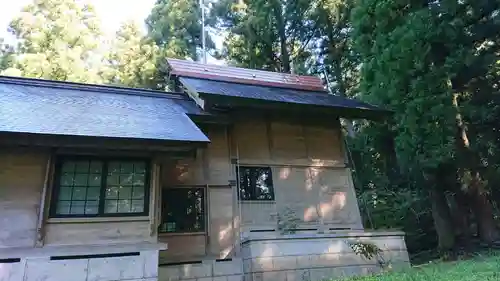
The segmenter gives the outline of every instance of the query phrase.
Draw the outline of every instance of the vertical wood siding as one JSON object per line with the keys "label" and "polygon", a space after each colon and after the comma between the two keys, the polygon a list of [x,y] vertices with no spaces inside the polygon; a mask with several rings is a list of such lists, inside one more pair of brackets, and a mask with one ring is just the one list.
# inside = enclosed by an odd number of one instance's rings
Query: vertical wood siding
{"label": "vertical wood siding", "polygon": [[40,198],[45,176],[46,165],[49,154],[49,150],[11,149],[0,149],[0,248],[13,247],[33,247],[36,239],[37,216],[40,209]]}
{"label": "vertical wood siding", "polygon": [[235,125],[234,136],[239,152],[239,159],[240,165],[261,166],[272,166],[275,195],[275,202],[241,202],[242,214],[242,223],[245,229],[262,230],[276,227],[276,215],[283,212],[287,208],[292,209],[300,220],[298,227],[303,228],[345,228],[358,229],[362,228],[358,206],[351,178],[350,170],[345,167],[339,125],[335,123],[331,126],[291,123],[280,121],[270,121],[263,118],[256,120],[243,120]]}
{"label": "vertical wood siding", "polygon": [[218,258],[224,258],[232,253],[235,242],[233,224],[233,192],[228,183],[233,177],[232,166],[230,160],[230,148],[227,130],[225,126],[214,126],[206,127],[205,132],[211,141],[206,149],[201,149],[197,154],[196,159],[190,159],[166,162],[162,167],[162,188],[181,187],[203,187],[207,188],[206,199],[209,205],[206,214],[209,225],[205,233],[192,235],[188,234],[176,235],[166,234],[160,235],[160,241],[165,242],[173,246],[161,253],[161,260],[166,261],[185,260],[196,259],[208,255]]}
{"label": "vertical wood siding", "polygon": [[150,237],[150,224],[147,218],[141,221],[126,221],[104,222],[86,222],[48,223],[46,228],[45,245],[82,245],[105,244],[144,242],[156,240],[156,237]]}

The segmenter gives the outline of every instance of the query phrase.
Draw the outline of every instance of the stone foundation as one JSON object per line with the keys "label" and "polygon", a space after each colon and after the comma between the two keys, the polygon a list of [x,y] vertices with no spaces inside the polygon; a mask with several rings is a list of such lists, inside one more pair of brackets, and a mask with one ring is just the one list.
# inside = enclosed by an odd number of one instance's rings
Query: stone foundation
{"label": "stone foundation", "polygon": [[367,259],[354,253],[347,242],[363,241],[375,244],[383,251],[382,255],[387,265],[393,269],[405,268],[410,265],[403,234],[399,232],[384,232],[374,233],[361,231],[332,234],[297,234],[289,235],[263,234],[259,237],[248,238],[242,242],[241,258],[174,263],[158,265],[159,251],[167,248],[155,243],[123,244],[100,246],[75,246],[11,249],[3,249],[0,253],[0,281],[169,281],[318,281],[338,277],[368,274],[380,271],[381,267],[376,259]]}
{"label": "stone foundation", "polygon": [[317,281],[329,278],[369,274],[382,270],[376,259],[369,260],[353,252],[346,241],[360,241],[373,243],[383,250],[383,257],[388,266],[394,269],[409,267],[409,260],[404,239],[404,234],[399,232],[370,233],[366,232],[351,233],[340,234],[300,234],[254,238],[244,241],[242,245],[244,281]]}
{"label": "stone foundation", "polygon": [[231,259],[229,260],[208,260],[193,262],[188,262],[180,264],[174,264],[160,265],[159,270],[159,281],[175,281],[179,280],[192,281],[198,280],[199,281],[243,281],[243,276],[242,259]]}
{"label": "stone foundation", "polygon": [[160,265],[158,281],[316,281],[338,277],[345,277],[357,275],[364,275],[380,271],[381,267],[375,258],[370,260],[354,253],[347,242],[361,241],[376,244],[383,252],[382,256],[389,267],[395,270],[408,267],[410,265],[403,234],[402,232],[366,232],[361,231],[332,234],[296,234],[290,235],[268,234],[259,233],[259,236],[246,238],[242,244],[241,259],[223,260],[207,260]]}
{"label": "stone foundation", "polygon": [[143,247],[146,245],[135,245],[133,246],[119,246],[112,248],[105,246],[97,248],[76,246],[72,247],[57,247],[34,249],[3,249],[0,255],[0,281],[117,281],[158,281],[158,258],[159,250],[157,245],[150,245],[153,247]]}

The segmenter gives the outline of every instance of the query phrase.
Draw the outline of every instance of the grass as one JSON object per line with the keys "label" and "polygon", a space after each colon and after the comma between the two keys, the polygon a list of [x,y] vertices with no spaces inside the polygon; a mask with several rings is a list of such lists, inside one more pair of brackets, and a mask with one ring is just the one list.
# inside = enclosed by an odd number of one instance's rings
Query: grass
{"label": "grass", "polygon": [[429,281],[433,280],[446,281],[496,281],[500,280],[500,255],[493,256],[479,256],[472,259],[453,262],[439,262],[424,265],[399,272],[394,272],[377,275],[358,277],[342,280],[346,281]]}

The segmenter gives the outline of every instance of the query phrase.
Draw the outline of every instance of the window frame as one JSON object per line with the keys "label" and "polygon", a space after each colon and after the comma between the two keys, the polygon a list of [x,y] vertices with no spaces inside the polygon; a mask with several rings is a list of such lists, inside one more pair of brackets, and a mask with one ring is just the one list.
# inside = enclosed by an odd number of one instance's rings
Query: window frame
{"label": "window frame", "polygon": [[[243,165],[238,165],[237,167],[236,165],[237,191],[238,201],[245,202],[275,202],[276,200],[273,175],[272,168],[271,166],[263,166]],[[257,198],[257,188],[256,186],[251,194],[252,195],[254,196],[249,199],[245,199],[241,197],[241,181],[240,174],[242,169],[269,169],[269,173],[271,182],[271,198],[269,199],[261,199]]]}
{"label": "window frame", "polygon": [[[96,218],[131,217],[148,216],[150,211],[151,173],[151,162],[149,158],[143,157],[110,156],[77,155],[61,155],[56,157],[54,168],[54,174],[52,184],[52,190],[50,198],[49,211],[49,218]],[[62,166],[65,161],[78,161],[80,160],[91,161],[100,161],[103,163],[103,167],[101,175],[101,183],[98,204],[98,210],[97,214],[57,214],[57,206],[61,185],[60,181],[62,173]],[[143,212],[137,213],[104,213],[105,198],[106,190],[106,181],[109,162],[113,161],[120,162],[127,162],[140,161],[145,163],[144,196],[144,208]]]}
{"label": "window frame", "polygon": [[[206,234],[208,230],[208,212],[207,214],[208,208],[208,200],[207,202],[208,192],[206,186],[201,186],[193,185],[191,186],[188,185],[184,186],[174,186],[162,187],[160,196],[161,201],[160,208],[160,218],[158,227],[158,231],[159,235],[170,235],[191,234]],[[176,231],[162,231],[161,227],[164,222],[164,218],[163,214],[164,210],[164,204],[166,204],[163,199],[164,194],[169,190],[197,190],[202,189],[202,199],[203,229],[196,231],[188,231],[184,230]]]}

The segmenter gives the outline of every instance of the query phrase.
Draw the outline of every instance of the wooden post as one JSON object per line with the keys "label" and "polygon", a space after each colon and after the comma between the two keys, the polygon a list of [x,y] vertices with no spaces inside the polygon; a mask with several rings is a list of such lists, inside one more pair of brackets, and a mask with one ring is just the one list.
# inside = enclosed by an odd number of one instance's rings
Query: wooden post
{"label": "wooden post", "polygon": [[45,203],[49,201],[48,196],[49,192],[48,191],[49,186],[52,175],[53,150],[50,150],[49,157],[48,157],[45,169],[45,177],[40,200],[38,216],[37,221],[36,236],[35,243],[35,247],[42,247],[44,243],[46,213],[46,211],[48,208]]}
{"label": "wooden post", "polygon": [[242,219],[242,215],[241,206],[239,198],[239,180],[238,176],[239,172],[239,151],[238,140],[234,134],[234,127],[231,127],[228,134],[230,141],[231,152],[230,155],[233,166],[232,172],[234,175],[236,185],[232,187],[233,207],[233,225],[234,233],[235,247],[234,252],[236,256],[239,256],[241,251],[241,239]]}
{"label": "wooden post", "polygon": [[210,215],[211,215],[210,208],[210,197],[209,186],[210,185],[206,184],[204,189],[205,197],[205,203],[206,223],[206,232],[205,239],[206,237],[205,246],[205,256],[209,255],[210,250],[211,242],[210,244],[211,233],[211,229],[210,222],[211,224]]}
{"label": "wooden post", "polygon": [[268,144],[267,142],[268,147],[267,147],[270,159],[275,159],[273,156],[273,145],[274,147],[273,141],[274,141],[273,137],[272,126],[273,120],[268,116],[267,115],[264,119],[264,120],[266,127],[266,132],[267,138]]}
{"label": "wooden post", "polygon": [[155,228],[157,232],[162,220],[162,196],[163,188],[162,169],[162,165],[157,165],[157,181],[158,179],[156,193],[157,197],[155,201],[156,205],[156,207],[154,211],[155,213]]}
{"label": "wooden post", "polygon": [[150,195],[151,193],[150,204],[149,216],[150,226],[150,236],[153,237],[155,236],[157,229],[157,220],[156,215],[158,206],[157,201],[159,180],[158,179],[159,174],[158,171],[158,167],[156,159],[152,161],[151,176]]}

